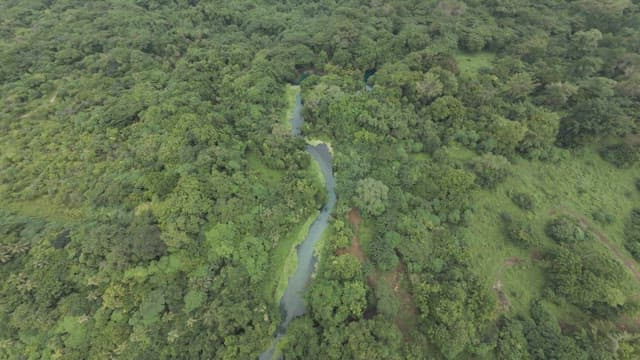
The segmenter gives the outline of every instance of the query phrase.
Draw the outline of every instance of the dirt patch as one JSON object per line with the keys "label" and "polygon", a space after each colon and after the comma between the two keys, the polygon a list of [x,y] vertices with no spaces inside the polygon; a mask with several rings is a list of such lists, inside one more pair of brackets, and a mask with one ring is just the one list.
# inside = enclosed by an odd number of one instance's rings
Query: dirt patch
{"label": "dirt patch", "polygon": [[530,256],[532,262],[538,262],[543,260],[544,258],[544,253],[541,251],[533,251]]}
{"label": "dirt patch", "polygon": [[506,259],[505,258],[503,265],[506,267],[510,267],[521,264],[524,262],[523,260],[517,257],[510,257]]}
{"label": "dirt patch", "polygon": [[499,308],[498,308],[500,312],[506,312],[510,310],[511,305],[509,300],[504,291],[502,283],[500,279],[498,279],[492,288],[496,294],[496,295],[498,299]]}
{"label": "dirt patch", "polygon": [[356,257],[361,262],[359,263],[363,263],[365,258],[360,244],[357,235],[352,236],[351,246],[350,247],[342,249],[338,249],[335,254],[339,255],[350,254]]}
{"label": "dirt patch", "polygon": [[356,208],[352,208],[347,215],[349,223],[353,226],[354,235],[353,235],[350,247],[343,249],[339,249],[336,253],[337,255],[350,254],[354,256],[359,259],[360,263],[364,262],[365,257],[360,244],[358,237],[359,224],[361,223],[361,216]]}
{"label": "dirt patch", "polygon": [[631,135],[627,135],[624,140],[628,145],[637,146],[635,145],[640,145],[640,135],[638,134],[629,134]]}
{"label": "dirt patch", "polygon": [[[526,261],[516,256],[505,258],[496,275],[496,281],[492,287],[496,295],[498,302],[498,309],[500,313],[511,311],[511,304],[509,299],[503,288],[502,277],[503,270],[525,263]],[[534,256],[532,253],[532,260]]]}
{"label": "dirt patch", "polygon": [[355,208],[351,208],[347,215],[349,223],[354,227],[354,232],[357,233],[359,228],[359,226],[362,220],[359,212],[357,208],[353,207]]}

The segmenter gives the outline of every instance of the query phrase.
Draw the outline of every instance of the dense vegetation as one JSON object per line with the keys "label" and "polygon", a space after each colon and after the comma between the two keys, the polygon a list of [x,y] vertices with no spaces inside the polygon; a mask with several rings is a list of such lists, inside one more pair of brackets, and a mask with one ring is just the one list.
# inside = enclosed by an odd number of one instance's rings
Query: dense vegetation
{"label": "dense vegetation", "polygon": [[307,294],[308,313],[293,321],[278,346],[287,359],[421,359],[425,357],[456,359],[634,359],[640,357],[639,335],[640,181],[637,116],[640,110],[640,3],[629,0],[398,0],[393,2],[353,0],[119,1],[33,0],[0,2],[0,357],[9,359],[170,358],[252,359],[267,348],[280,321],[278,302],[296,254],[293,250],[326,197],[302,138],[291,136],[287,120],[291,94],[287,85],[299,81],[304,103],[304,135],[332,144],[339,202],[321,247],[317,273]]}

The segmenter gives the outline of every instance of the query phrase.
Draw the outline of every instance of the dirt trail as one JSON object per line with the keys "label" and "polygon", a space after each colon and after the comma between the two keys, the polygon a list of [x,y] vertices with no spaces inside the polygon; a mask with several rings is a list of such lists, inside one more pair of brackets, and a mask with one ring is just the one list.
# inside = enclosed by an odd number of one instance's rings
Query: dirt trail
{"label": "dirt trail", "polygon": [[569,215],[577,219],[582,227],[595,235],[599,242],[609,249],[614,256],[632,273],[636,280],[640,282],[640,272],[635,261],[624,254],[622,250],[617,245],[610,241],[606,235],[600,230],[592,225],[588,219],[580,214],[564,206],[560,206],[550,212],[551,215],[562,214]]}
{"label": "dirt trail", "polygon": [[502,280],[502,271],[513,266],[523,264],[525,261],[515,256],[504,259],[502,267],[499,270],[496,277],[496,281],[492,287],[497,297],[498,301],[498,308],[500,312],[508,312],[511,307],[511,303],[507,295],[504,290]]}
{"label": "dirt trail", "polygon": [[352,238],[351,246],[345,249],[341,249],[337,251],[337,255],[350,254],[354,256],[359,259],[360,263],[363,263],[365,258],[358,237],[358,232],[361,219],[359,212],[356,208],[352,208],[348,214],[348,219],[350,223],[353,227],[354,234]]}

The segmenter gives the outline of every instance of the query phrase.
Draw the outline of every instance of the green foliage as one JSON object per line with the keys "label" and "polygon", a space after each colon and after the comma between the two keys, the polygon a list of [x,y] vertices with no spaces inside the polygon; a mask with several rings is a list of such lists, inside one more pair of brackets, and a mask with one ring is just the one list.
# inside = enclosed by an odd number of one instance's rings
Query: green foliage
{"label": "green foliage", "polygon": [[396,317],[400,308],[400,302],[394,292],[389,283],[380,280],[375,289],[376,307],[377,312],[382,315],[383,318],[390,322],[395,320]]}
{"label": "green foliage", "polygon": [[501,360],[516,359],[529,359],[528,345],[527,340],[524,334],[524,326],[519,320],[508,317],[502,320],[502,321],[496,345],[496,357]]}
{"label": "green foliage", "polygon": [[524,332],[527,340],[530,357],[532,359],[546,359],[552,356],[560,358],[583,359],[588,359],[587,355],[583,350],[578,348],[575,342],[572,338],[562,334],[557,318],[549,311],[545,304],[540,301],[536,301],[531,304],[531,319],[524,322]]}
{"label": "green foliage", "polygon": [[348,254],[335,257],[327,261],[329,266],[326,271],[325,275],[329,280],[344,281],[355,280],[360,278],[362,274],[361,264],[355,256]]}
{"label": "green foliage", "polygon": [[640,260],[640,209],[634,207],[631,212],[625,224],[624,234],[625,238],[625,246],[633,256],[633,257]]}
{"label": "green foliage", "polygon": [[516,204],[521,210],[531,211],[535,209],[535,203],[534,198],[530,194],[522,192],[514,192],[510,197],[514,204]]}
{"label": "green foliage", "polygon": [[382,182],[372,178],[367,178],[359,181],[356,190],[356,195],[354,199],[355,202],[360,209],[373,216],[379,216],[385,211],[389,188]]}
{"label": "green foliage", "polygon": [[638,147],[627,143],[622,143],[620,144],[612,145],[601,148],[600,154],[604,160],[608,161],[618,167],[623,168],[627,168],[633,166],[637,162],[638,158]]}
{"label": "green foliage", "polygon": [[548,223],[545,229],[546,234],[552,239],[560,243],[579,243],[593,238],[589,231],[585,229],[579,221],[569,216],[560,216]]}
{"label": "green foliage", "polygon": [[471,169],[476,175],[476,182],[481,186],[486,188],[493,189],[500,183],[504,181],[509,174],[510,163],[504,156],[489,154],[485,154],[480,157],[473,160],[470,164]]}
{"label": "green foliage", "polygon": [[350,319],[358,319],[362,317],[366,303],[366,290],[362,280],[355,280],[346,282],[328,281],[316,281],[308,296],[310,309],[313,317],[325,327],[334,326],[341,324]]}
{"label": "green foliage", "polygon": [[383,236],[377,237],[368,242],[366,248],[366,255],[374,264],[378,268],[383,271],[393,270],[398,265],[398,258],[395,252],[395,248],[399,245],[402,240],[400,234],[393,232],[386,232]]}
{"label": "green foliage", "polygon": [[562,246],[555,249],[551,255],[551,265],[549,271],[550,285],[558,295],[564,296],[568,301],[586,310],[596,313],[604,314],[619,311],[627,300],[625,294],[627,274],[619,262],[607,255],[596,253],[581,247],[570,248]]}
{"label": "green foliage", "polygon": [[442,354],[447,358],[454,358],[464,352],[479,345],[484,321],[490,317],[494,309],[495,303],[488,291],[470,270],[470,264],[465,250],[452,244],[451,240],[445,236],[437,241],[432,257],[444,259],[443,265],[414,278],[412,282],[415,303],[420,312],[420,327],[432,340]]}
{"label": "green foliage", "polygon": [[526,248],[535,247],[541,244],[541,242],[533,232],[531,224],[524,220],[520,219],[515,219],[507,214],[503,214],[504,230],[506,237],[516,245]]}
{"label": "green foliage", "polygon": [[[295,262],[295,245],[325,199],[303,139],[291,136],[286,113],[292,93],[285,83],[299,82],[303,101],[304,135],[332,144],[338,200],[326,246],[318,250],[318,272],[307,293],[309,314],[292,322],[280,344],[285,358],[491,358],[494,347],[498,358],[564,359],[638,357],[634,329],[621,336],[612,319],[633,309],[624,277],[627,260],[616,239],[624,237],[626,249],[640,259],[636,211],[622,222],[639,198],[631,189],[638,175],[635,149],[640,93],[640,59],[637,54],[639,7],[631,0],[528,1],[520,0],[457,1],[285,2],[243,0],[224,2],[122,0],[114,1],[4,1],[0,7],[0,358],[184,358],[255,359],[270,343],[281,318],[277,299]],[[402,297],[378,281],[374,291],[365,280],[370,263],[381,269],[398,271]],[[491,287],[499,279],[504,283],[503,293],[514,316],[497,324]],[[550,214],[558,213],[561,205],[581,220],[553,219],[546,232],[566,249],[558,249],[542,235]],[[353,255],[336,256],[336,250],[348,247],[356,234],[365,252],[364,268]],[[366,218],[359,226],[347,224],[343,214],[356,205]],[[550,284],[545,292],[556,305],[527,304],[541,294],[545,277]],[[531,261],[533,248],[551,249],[545,261]],[[510,269],[504,260],[514,256],[527,263]],[[604,227],[597,230],[583,218],[590,214]],[[502,224],[500,212],[519,214]]]}

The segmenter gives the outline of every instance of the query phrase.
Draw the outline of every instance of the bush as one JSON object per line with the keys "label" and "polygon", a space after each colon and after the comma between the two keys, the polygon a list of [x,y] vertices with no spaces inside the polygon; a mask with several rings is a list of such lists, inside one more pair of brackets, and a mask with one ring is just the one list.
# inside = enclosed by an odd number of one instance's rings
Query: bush
{"label": "bush", "polygon": [[600,155],[604,160],[609,162],[619,168],[627,168],[632,166],[638,159],[638,152],[636,147],[625,143],[620,144],[612,145],[604,147],[600,151]]}
{"label": "bush", "polygon": [[533,197],[526,193],[518,192],[511,195],[511,199],[517,206],[523,210],[525,210],[529,211],[534,210],[535,206],[535,203]]}
{"label": "bush", "polygon": [[500,155],[485,154],[471,162],[470,166],[472,170],[476,175],[476,183],[481,186],[490,189],[494,189],[497,185],[505,180],[509,174],[509,169],[510,163],[506,158]]}
{"label": "bush", "polygon": [[590,238],[590,234],[586,231],[582,227],[577,220],[568,216],[561,216],[549,222],[546,228],[546,234],[552,239],[560,243],[575,243],[584,241]]}
{"label": "bush", "polygon": [[626,223],[624,232],[625,238],[625,246],[635,259],[640,260],[640,207],[632,210],[629,218]]}
{"label": "bush", "polygon": [[535,237],[531,225],[525,221],[520,219],[515,219],[507,214],[503,214],[502,217],[504,224],[504,232],[508,239],[518,246],[525,248],[535,247],[540,244],[539,239]]}
{"label": "bush", "polygon": [[400,234],[393,232],[388,232],[383,236],[374,238],[368,243],[366,248],[367,256],[374,264],[377,268],[383,271],[387,271],[396,267],[398,263],[398,258],[395,251],[395,247],[400,243]]}
{"label": "bush", "polygon": [[598,209],[592,213],[592,218],[599,223],[606,225],[612,224],[615,220],[615,216],[601,209]]}

